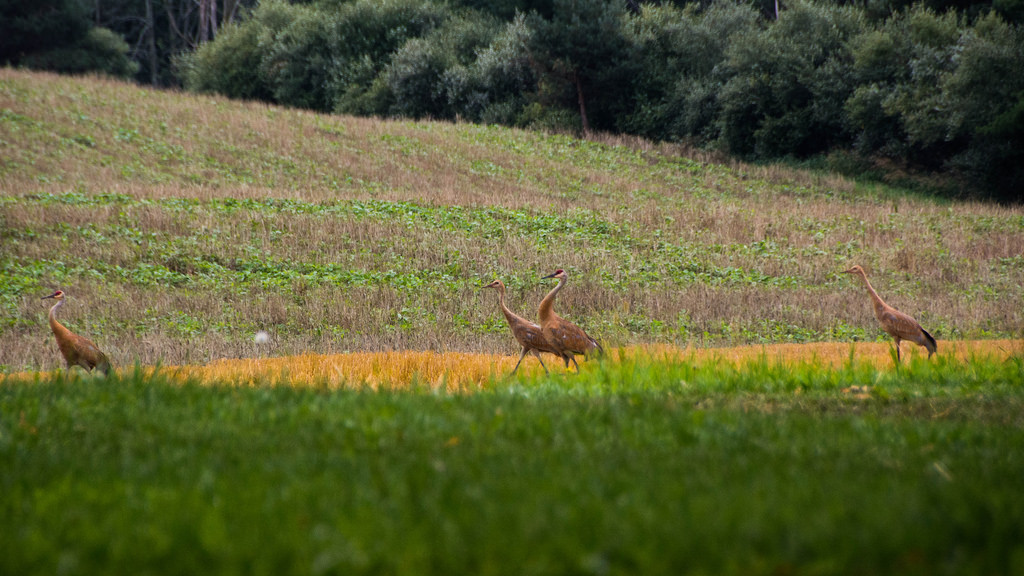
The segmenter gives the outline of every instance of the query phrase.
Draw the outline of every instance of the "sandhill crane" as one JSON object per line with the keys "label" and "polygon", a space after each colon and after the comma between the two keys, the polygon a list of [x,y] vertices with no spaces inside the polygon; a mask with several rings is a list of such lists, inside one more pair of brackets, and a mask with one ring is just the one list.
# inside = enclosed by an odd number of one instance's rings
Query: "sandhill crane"
{"label": "sandhill crane", "polygon": [[51,329],[57,341],[58,347],[65,360],[69,369],[77,365],[89,371],[96,367],[105,374],[109,375],[111,368],[110,362],[106,356],[93,342],[86,338],[75,334],[61,324],[56,319],[56,312],[64,304],[65,295],[62,291],[58,290],[52,294],[42,298],[43,300],[52,298],[57,300],[56,304],[50,309],[48,317]]}
{"label": "sandhill crane", "polygon": [[547,341],[543,336],[539,325],[515,314],[505,305],[506,288],[500,280],[496,280],[483,288],[495,288],[498,294],[499,305],[510,327],[514,337],[522,347],[522,351],[512,374],[515,374],[522,360],[527,353],[532,353],[540,362],[546,373],[550,373],[541,359],[541,351],[561,356]]}
{"label": "sandhill crane", "polygon": [[858,264],[843,272],[850,274],[858,275],[863,281],[872,300],[876,317],[884,330],[894,338],[897,354],[897,362],[901,360],[900,345],[902,340],[909,340],[927,349],[929,358],[937,351],[937,341],[912,317],[891,307],[882,300],[873,288],[868,280],[865,272]]}
{"label": "sandhill crane", "polygon": [[541,279],[554,278],[558,279],[558,285],[548,293],[539,306],[538,315],[543,335],[548,342],[564,360],[567,370],[571,359],[579,374],[579,367],[574,355],[580,354],[587,355],[596,350],[603,355],[603,349],[597,341],[586,333],[582,328],[558,316],[553,309],[554,302],[558,292],[562,289],[567,281],[568,275],[564,270],[560,269],[555,272]]}

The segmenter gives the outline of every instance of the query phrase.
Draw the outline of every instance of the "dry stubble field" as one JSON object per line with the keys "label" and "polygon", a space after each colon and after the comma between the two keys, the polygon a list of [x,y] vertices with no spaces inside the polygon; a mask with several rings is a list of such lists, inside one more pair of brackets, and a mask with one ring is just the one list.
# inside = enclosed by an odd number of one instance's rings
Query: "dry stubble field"
{"label": "dry stubble field", "polygon": [[[486,283],[497,277],[506,281],[511,308],[529,317],[551,284],[538,279],[561,266],[571,273],[556,309],[613,347],[653,344],[695,347],[835,341],[877,341],[882,338],[863,289],[839,272],[855,262],[866,267],[876,288],[889,303],[916,316],[940,340],[1021,338],[1024,328],[1024,209],[971,202],[936,201],[826,175],[771,167],[714,163],[707,157],[648,142],[610,139],[591,141],[485,126],[348,118],[143,88],[95,78],[71,78],[3,69],[0,83],[0,371],[49,370],[61,365],[39,298],[60,287],[71,296],[60,316],[67,326],[95,340],[119,364],[204,364],[224,358],[402,350],[509,355],[517,352]],[[259,329],[272,334],[266,347],[252,343]]]}

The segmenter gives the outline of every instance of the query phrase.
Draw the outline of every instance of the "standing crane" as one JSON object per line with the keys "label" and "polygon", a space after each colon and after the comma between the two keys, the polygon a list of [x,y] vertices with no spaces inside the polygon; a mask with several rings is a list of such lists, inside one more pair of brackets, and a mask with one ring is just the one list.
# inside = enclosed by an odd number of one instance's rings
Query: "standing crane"
{"label": "standing crane", "polygon": [[506,287],[500,280],[496,280],[483,288],[495,288],[498,294],[499,305],[510,327],[514,337],[522,347],[522,351],[512,374],[515,374],[521,362],[527,353],[531,353],[539,360],[547,375],[549,372],[541,357],[541,351],[561,356],[547,341],[542,334],[541,326],[515,314],[505,305]]}
{"label": "standing crane", "polygon": [[865,272],[858,264],[843,272],[845,273],[857,275],[862,279],[873,302],[875,315],[884,331],[894,338],[897,354],[897,362],[901,360],[900,345],[902,340],[909,340],[927,349],[929,358],[937,351],[937,343],[933,336],[928,332],[912,317],[891,307],[882,300],[873,288],[868,280]]}
{"label": "standing crane", "polygon": [[52,294],[42,298],[43,300],[52,298],[58,301],[50,310],[48,316],[51,329],[57,341],[58,347],[67,364],[69,370],[76,365],[90,371],[95,367],[108,376],[111,370],[111,365],[107,357],[91,340],[73,333],[57,321],[56,312],[65,303],[65,295],[62,291],[58,290]]}
{"label": "standing crane", "polygon": [[538,318],[540,322],[543,336],[554,349],[556,354],[563,359],[568,370],[570,359],[576,368],[578,374],[580,370],[575,358],[576,354],[588,355],[596,350],[601,354],[605,353],[600,344],[580,327],[562,318],[555,313],[553,308],[556,297],[567,281],[568,275],[562,268],[553,273],[541,279],[558,278],[558,283],[541,302],[538,312]]}

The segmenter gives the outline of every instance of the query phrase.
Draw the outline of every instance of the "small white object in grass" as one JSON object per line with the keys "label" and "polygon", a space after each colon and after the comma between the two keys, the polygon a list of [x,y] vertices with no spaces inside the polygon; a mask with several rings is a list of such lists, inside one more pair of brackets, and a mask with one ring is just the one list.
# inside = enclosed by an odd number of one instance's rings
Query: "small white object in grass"
{"label": "small white object in grass", "polygon": [[260,330],[255,334],[253,339],[255,343],[260,344],[267,343],[270,339],[270,335],[265,331]]}

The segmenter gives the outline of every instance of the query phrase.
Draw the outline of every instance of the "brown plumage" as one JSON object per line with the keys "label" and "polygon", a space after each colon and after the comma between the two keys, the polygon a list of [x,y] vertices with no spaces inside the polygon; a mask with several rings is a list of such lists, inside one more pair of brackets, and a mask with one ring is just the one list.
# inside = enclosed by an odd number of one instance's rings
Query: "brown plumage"
{"label": "brown plumage", "polygon": [[860,276],[872,300],[876,317],[885,332],[894,338],[897,354],[897,362],[901,359],[900,346],[902,340],[908,340],[926,348],[930,359],[937,349],[936,340],[912,317],[891,307],[882,300],[873,288],[868,280],[865,272],[858,264],[843,272]]}
{"label": "brown plumage", "polygon": [[596,351],[603,354],[603,349],[597,341],[591,337],[580,327],[562,318],[555,313],[553,307],[557,294],[564,286],[568,277],[564,270],[560,269],[542,279],[553,278],[558,279],[558,283],[541,302],[538,312],[538,316],[543,336],[556,352],[564,361],[568,370],[570,359],[579,373],[579,367],[574,355],[581,354],[586,356]]}
{"label": "brown plumage", "polygon": [[541,352],[546,352],[560,356],[557,351],[553,349],[543,336],[539,325],[515,314],[505,305],[506,288],[500,280],[496,280],[483,288],[494,288],[498,293],[499,305],[507,321],[516,340],[522,347],[522,351],[512,374],[515,374],[521,362],[527,353],[532,353],[540,362],[546,373],[550,373],[541,359]]}
{"label": "brown plumage", "polygon": [[56,319],[56,312],[64,304],[65,296],[63,292],[59,290],[42,299],[56,298],[57,302],[50,310],[48,318],[51,329],[57,341],[58,347],[65,360],[69,369],[77,365],[89,371],[96,367],[105,374],[110,374],[111,367],[108,359],[93,342],[86,338],[75,334],[61,324]]}

